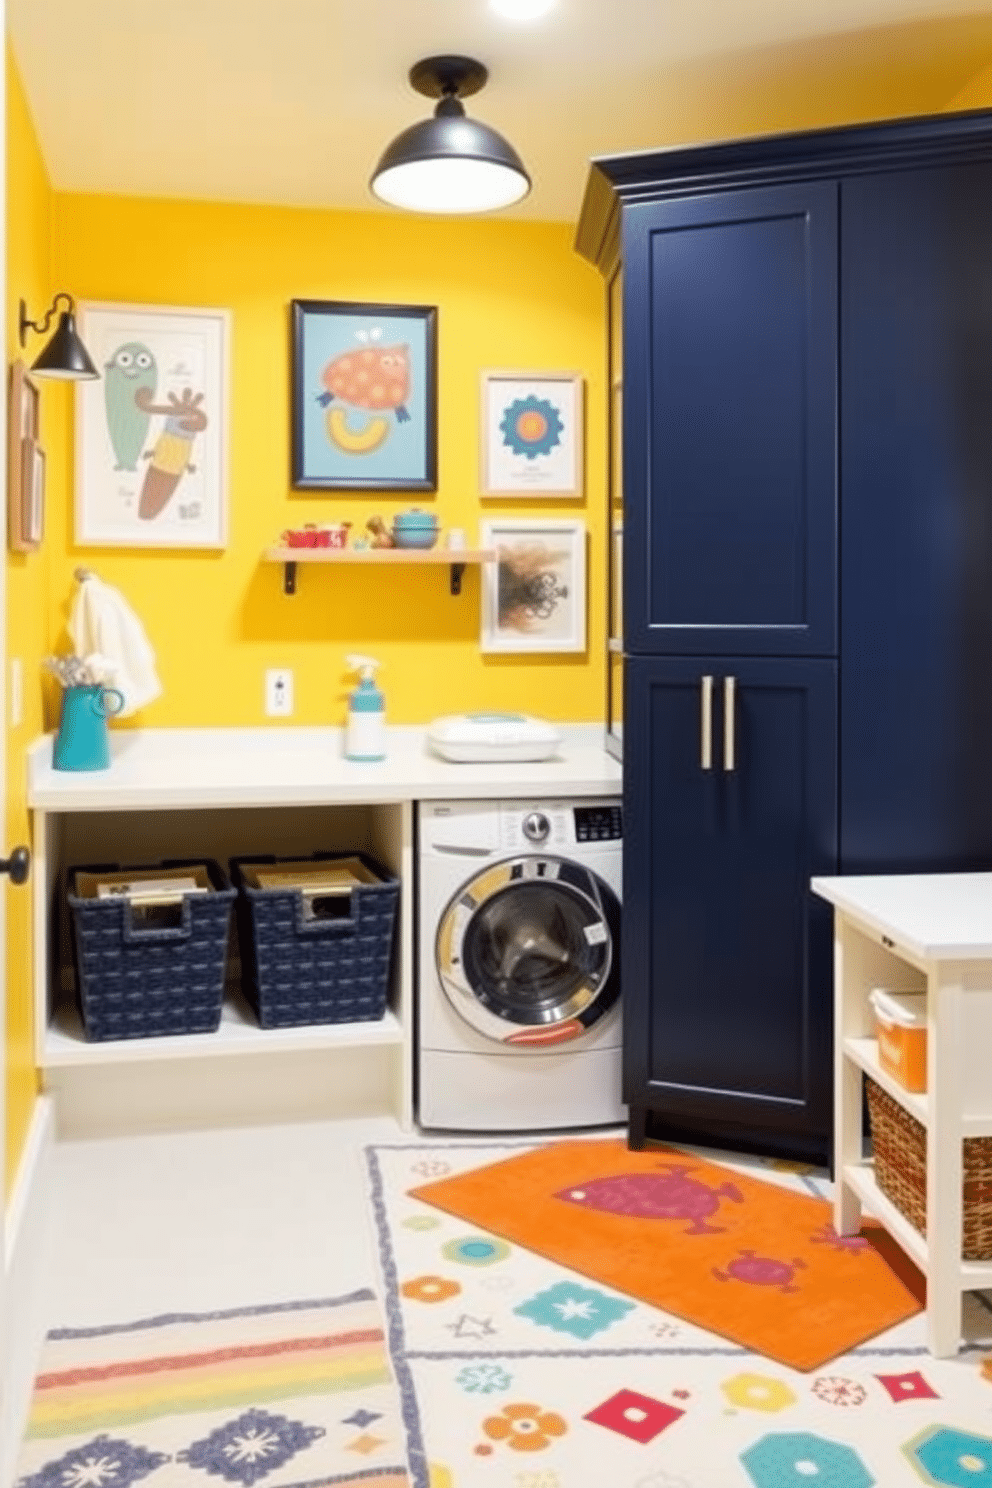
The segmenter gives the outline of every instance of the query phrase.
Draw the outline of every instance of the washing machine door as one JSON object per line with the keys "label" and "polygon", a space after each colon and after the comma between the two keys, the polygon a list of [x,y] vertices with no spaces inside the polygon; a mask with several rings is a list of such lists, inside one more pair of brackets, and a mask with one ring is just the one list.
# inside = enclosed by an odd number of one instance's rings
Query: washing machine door
{"label": "washing machine door", "polygon": [[490,866],[469,880],[448,904],[440,920],[436,940],[436,963],[441,984],[454,1010],[475,1031],[497,1042],[538,1049],[581,1037],[609,1011],[619,996],[620,904],[612,890],[587,867],[553,856],[518,856]]}

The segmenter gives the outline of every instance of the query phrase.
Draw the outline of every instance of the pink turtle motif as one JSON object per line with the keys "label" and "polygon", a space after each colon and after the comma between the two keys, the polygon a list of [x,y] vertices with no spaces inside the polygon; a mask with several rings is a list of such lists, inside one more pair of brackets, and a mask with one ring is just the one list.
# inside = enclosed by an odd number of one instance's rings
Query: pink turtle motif
{"label": "pink turtle motif", "polygon": [[558,1192],[554,1197],[566,1202],[601,1212],[648,1219],[687,1219],[693,1221],[683,1233],[690,1235],[723,1233],[725,1228],[707,1223],[708,1217],[716,1213],[723,1198],[743,1204],[743,1196],[733,1183],[725,1182],[715,1187],[688,1176],[693,1168],[663,1163],[661,1173],[621,1174],[597,1178]]}
{"label": "pink turtle motif", "polygon": [[863,1235],[839,1236],[832,1224],[826,1223],[810,1235],[810,1239],[814,1243],[828,1244],[835,1250],[840,1252],[861,1253],[873,1250],[871,1243]]}
{"label": "pink turtle motif", "polygon": [[791,1263],[776,1259],[757,1255],[753,1250],[740,1250],[738,1256],[728,1263],[726,1272],[712,1267],[712,1274],[723,1282],[734,1279],[751,1284],[777,1287],[784,1293],[797,1293],[801,1289],[791,1284],[796,1269],[805,1269],[805,1261],[795,1257]]}

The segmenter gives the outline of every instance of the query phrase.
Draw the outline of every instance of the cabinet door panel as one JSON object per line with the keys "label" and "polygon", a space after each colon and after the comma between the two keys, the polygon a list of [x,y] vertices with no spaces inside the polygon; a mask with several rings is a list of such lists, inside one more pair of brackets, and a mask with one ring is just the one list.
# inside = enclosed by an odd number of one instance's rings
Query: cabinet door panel
{"label": "cabinet door panel", "polygon": [[855,177],[842,186],[843,521],[841,602],[843,607],[841,868],[849,874],[987,869],[992,861],[992,304],[989,291],[992,256],[992,164],[983,163]]}
{"label": "cabinet door panel", "polygon": [[[675,1118],[723,1121],[804,1133],[829,1130],[831,1051],[830,911],[808,892],[810,875],[836,870],[836,664],[829,660],[627,659],[624,992],[626,1012],[625,1099]],[[700,674],[714,676],[712,770],[701,769]],[[728,675],[735,678],[735,769],[724,769],[724,682]]]}
{"label": "cabinet door panel", "polygon": [[625,640],[632,652],[830,654],[836,650],[836,183],[820,182],[631,205],[624,213],[625,351],[624,456],[626,575]]}

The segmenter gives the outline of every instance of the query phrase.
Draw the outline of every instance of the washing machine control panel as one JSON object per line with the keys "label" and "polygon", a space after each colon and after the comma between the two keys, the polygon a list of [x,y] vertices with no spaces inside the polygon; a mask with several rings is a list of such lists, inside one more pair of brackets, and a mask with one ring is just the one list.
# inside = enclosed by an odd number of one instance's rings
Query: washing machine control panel
{"label": "washing machine control panel", "polygon": [[578,806],[573,808],[576,842],[584,842],[618,840],[622,839],[622,809],[620,805],[597,805],[595,806]]}
{"label": "washing machine control panel", "polygon": [[523,819],[522,828],[525,837],[532,843],[543,843],[549,838],[551,831],[551,823],[547,815],[539,811],[534,811],[527,814]]}
{"label": "washing machine control panel", "polygon": [[542,800],[531,804],[524,802],[502,803],[499,809],[500,829],[500,845],[503,851],[522,851],[543,849],[549,852],[567,854],[568,849],[579,844],[619,843],[622,838],[622,808],[619,802],[599,802],[579,805],[572,802]]}

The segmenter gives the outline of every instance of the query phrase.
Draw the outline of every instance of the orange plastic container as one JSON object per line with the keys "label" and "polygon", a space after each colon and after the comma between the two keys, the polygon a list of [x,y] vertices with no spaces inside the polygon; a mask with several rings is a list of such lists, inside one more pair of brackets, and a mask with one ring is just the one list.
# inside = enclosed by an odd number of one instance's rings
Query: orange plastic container
{"label": "orange plastic container", "polygon": [[927,1060],[926,993],[894,992],[877,987],[869,996],[875,1013],[880,1066],[910,1092],[921,1093],[927,1090]]}

